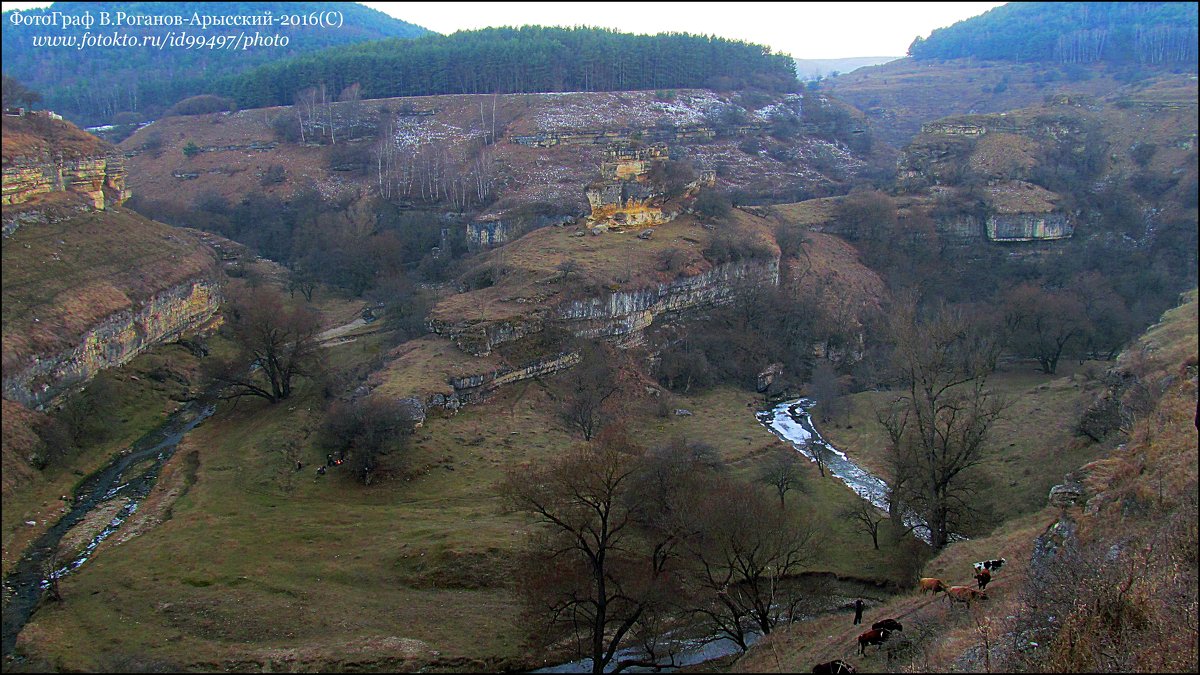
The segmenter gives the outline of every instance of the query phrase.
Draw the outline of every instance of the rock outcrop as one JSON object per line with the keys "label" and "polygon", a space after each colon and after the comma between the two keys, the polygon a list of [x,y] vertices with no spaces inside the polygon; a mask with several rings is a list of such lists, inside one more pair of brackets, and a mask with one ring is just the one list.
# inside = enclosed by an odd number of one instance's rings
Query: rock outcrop
{"label": "rock outcrop", "polygon": [[431,321],[432,331],[450,338],[461,350],[476,356],[486,355],[499,345],[541,332],[551,324],[579,337],[607,339],[624,345],[639,344],[642,339],[642,332],[660,316],[692,309],[731,303],[747,285],[777,285],[779,281],[779,259],[770,259],[748,259],[716,265],[704,272],[641,288],[609,292],[584,299],[572,300],[548,307],[537,308],[522,316],[504,320],[483,321],[463,320],[451,322],[435,319]]}
{"label": "rock outcrop", "polygon": [[89,330],[80,342],[72,348],[58,353],[34,356],[22,362],[6,365],[3,387],[4,397],[32,408],[40,408],[60,394],[89,380],[101,370],[123,364],[148,348],[199,327],[212,318],[216,312],[220,301],[220,292],[215,284],[206,280],[198,280],[160,291],[141,306],[113,314]]}

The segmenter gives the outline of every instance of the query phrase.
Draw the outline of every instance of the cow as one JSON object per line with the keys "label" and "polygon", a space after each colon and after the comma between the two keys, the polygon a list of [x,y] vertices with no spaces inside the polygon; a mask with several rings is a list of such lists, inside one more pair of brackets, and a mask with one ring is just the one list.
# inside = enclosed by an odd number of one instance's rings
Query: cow
{"label": "cow", "polygon": [[865,647],[868,645],[881,645],[887,640],[890,635],[890,631],[883,629],[872,629],[863,633],[858,636],[858,641],[860,649],[860,655],[865,655]]}
{"label": "cow", "polygon": [[811,672],[816,674],[831,675],[843,675],[856,673],[856,669],[851,665],[839,659],[814,665]]}
{"label": "cow", "polygon": [[963,602],[969,607],[972,600],[989,600],[986,592],[971,588],[967,586],[953,586],[946,589],[947,598],[952,605],[955,602]]}
{"label": "cow", "polygon": [[903,630],[902,624],[894,618],[889,618],[872,624],[872,629],[877,630],[899,631]]}
{"label": "cow", "polygon": [[983,569],[976,574],[974,578],[976,579],[979,590],[983,591],[991,580],[991,572],[987,569]]}
{"label": "cow", "polygon": [[973,567],[977,573],[986,570],[993,573],[998,571],[1006,562],[1006,558],[999,558],[1001,559],[991,560],[973,563]]}
{"label": "cow", "polygon": [[946,585],[940,579],[934,578],[921,578],[919,582],[921,594],[923,594],[928,591],[931,591],[936,594],[937,592],[946,590]]}

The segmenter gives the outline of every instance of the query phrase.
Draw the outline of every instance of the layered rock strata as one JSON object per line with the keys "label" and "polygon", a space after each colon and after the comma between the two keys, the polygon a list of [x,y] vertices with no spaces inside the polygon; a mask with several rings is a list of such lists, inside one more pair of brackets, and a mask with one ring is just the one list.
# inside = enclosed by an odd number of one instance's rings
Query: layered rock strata
{"label": "layered rock strata", "polygon": [[194,280],[163,290],[138,307],[134,307],[112,314],[86,332],[80,342],[73,347],[55,354],[37,355],[15,364],[7,364],[3,384],[4,397],[32,408],[40,408],[62,393],[90,379],[103,369],[121,365],[152,346],[199,327],[211,319],[218,309],[220,294],[218,287],[208,280]]}

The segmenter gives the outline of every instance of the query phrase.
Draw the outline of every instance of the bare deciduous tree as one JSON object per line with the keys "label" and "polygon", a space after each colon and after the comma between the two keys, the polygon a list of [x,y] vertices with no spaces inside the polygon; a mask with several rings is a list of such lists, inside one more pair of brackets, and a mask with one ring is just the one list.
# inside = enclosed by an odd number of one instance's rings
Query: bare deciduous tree
{"label": "bare deciduous tree", "polygon": [[893,463],[905,477],[905,492],[893,495],[893,501],[909,505],[923,516],[931,531],[931,544],[938,550],[947,544],[951,533],[969,509],[970,485],[964,472],[981,463],[989,431],[1005,407],[1005,402],[985,386],[999,344],[956,308],[938,307],[927,318],[919,315],[912,301],[898,303],[892,314],[891,334],[895,342],[894,364],[904,392],[876,416],[889,435],[892,445]]}
{"label": "bare deciduous tree", "polygon": [[529,612],[544,627],[536,635],[550,643],[565,639],[575,643],[580,653],[592,659],[592,673],[619,672],[633,665],[647,665],[643,659],[621,659],[617,653],[636,642],[639,626],[657,624],[657,615],[673,596],[664,573],[671,558],[663,553],[662,537],[672,537],[639,527],[636,496],[633,490],[643,466],[642,453],[620,437],[606,436],[605,442],[577,448],[540,467],[526,466],[509,473],[502,492],[515,508],[532,514],[547,527],[535,540],[527,559],[520,589]]}
{"label": "bare deciduous tree", "polygon": [[689,536],[685,541],[690,568],[688,584],[695,599],[695,611],[707,619],[716,631],[746,650],[751,629],[769,635],[781,621],[791,619],[804,595],[785,582],[814,559],[818,547],[816,529],[794,514],[774,507],[760,494],[730,480],[707,492],[697,506],[680,515],[687,518]]}
{"label": "bare deciduous tree", "polygon": [[600,431],[604,424],[603,404],[619,390],[616,373],[602,346],[595,344],[584,344],[580,349],[581,362],[566,373],[561,413],[563,418],[569,425],[583,434],[585,440],[590,440]]}
{"label": "bare deciduous tree", "polygon": [[786,447],[764,467],[760,476],[760,480],[774,488],[779,498],[780,509],[786,508],[785,497],[786,493],[794,489],[803,492],[805,488],[803,481],[803,476],[796,452],[789,447]]}
{"label": "bare deciduous tree", "polygon": [[303,307],[286,309],[278,291],[264,286],[233,291],[223,311],[228,331],[238,350],[231,358],[224,360],[213,359],[207,367],[209,375],[226,387],[220,398],[234,399],[246,396],[262,397],[274,404],[291,396],[295,377],[315,375],[320,367],[319,350],[317,338],[320,328],[319,319],[315,313]]}
{"label": "bare deciduous tree", "polygon": [[839,511],[839,517],[850,521],[854,529],[870,536],[875,550],[880,550],[878,541],[880,528],[886,516],[866,500],[860,500],[854,507],[846,507]]}

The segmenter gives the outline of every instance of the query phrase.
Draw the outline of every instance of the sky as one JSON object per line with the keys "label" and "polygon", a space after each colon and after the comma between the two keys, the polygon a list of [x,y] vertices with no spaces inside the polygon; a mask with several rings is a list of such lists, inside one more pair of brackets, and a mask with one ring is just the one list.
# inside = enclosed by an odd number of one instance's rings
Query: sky
{"label": "sky", "polygon": [[[709,35],[767,45],[776,53],[785,53],[800,59],[826,59],[865,56],[904,56],[915,36],[927,37],[931,31],[977,15],[1005,3],[991,2],[488,2],[363,2],[396,18],[445,34],[493,26],[592,26],[639,34],[678,32]],[[2,2],[3,10],[49,6],[48,2]]]}

